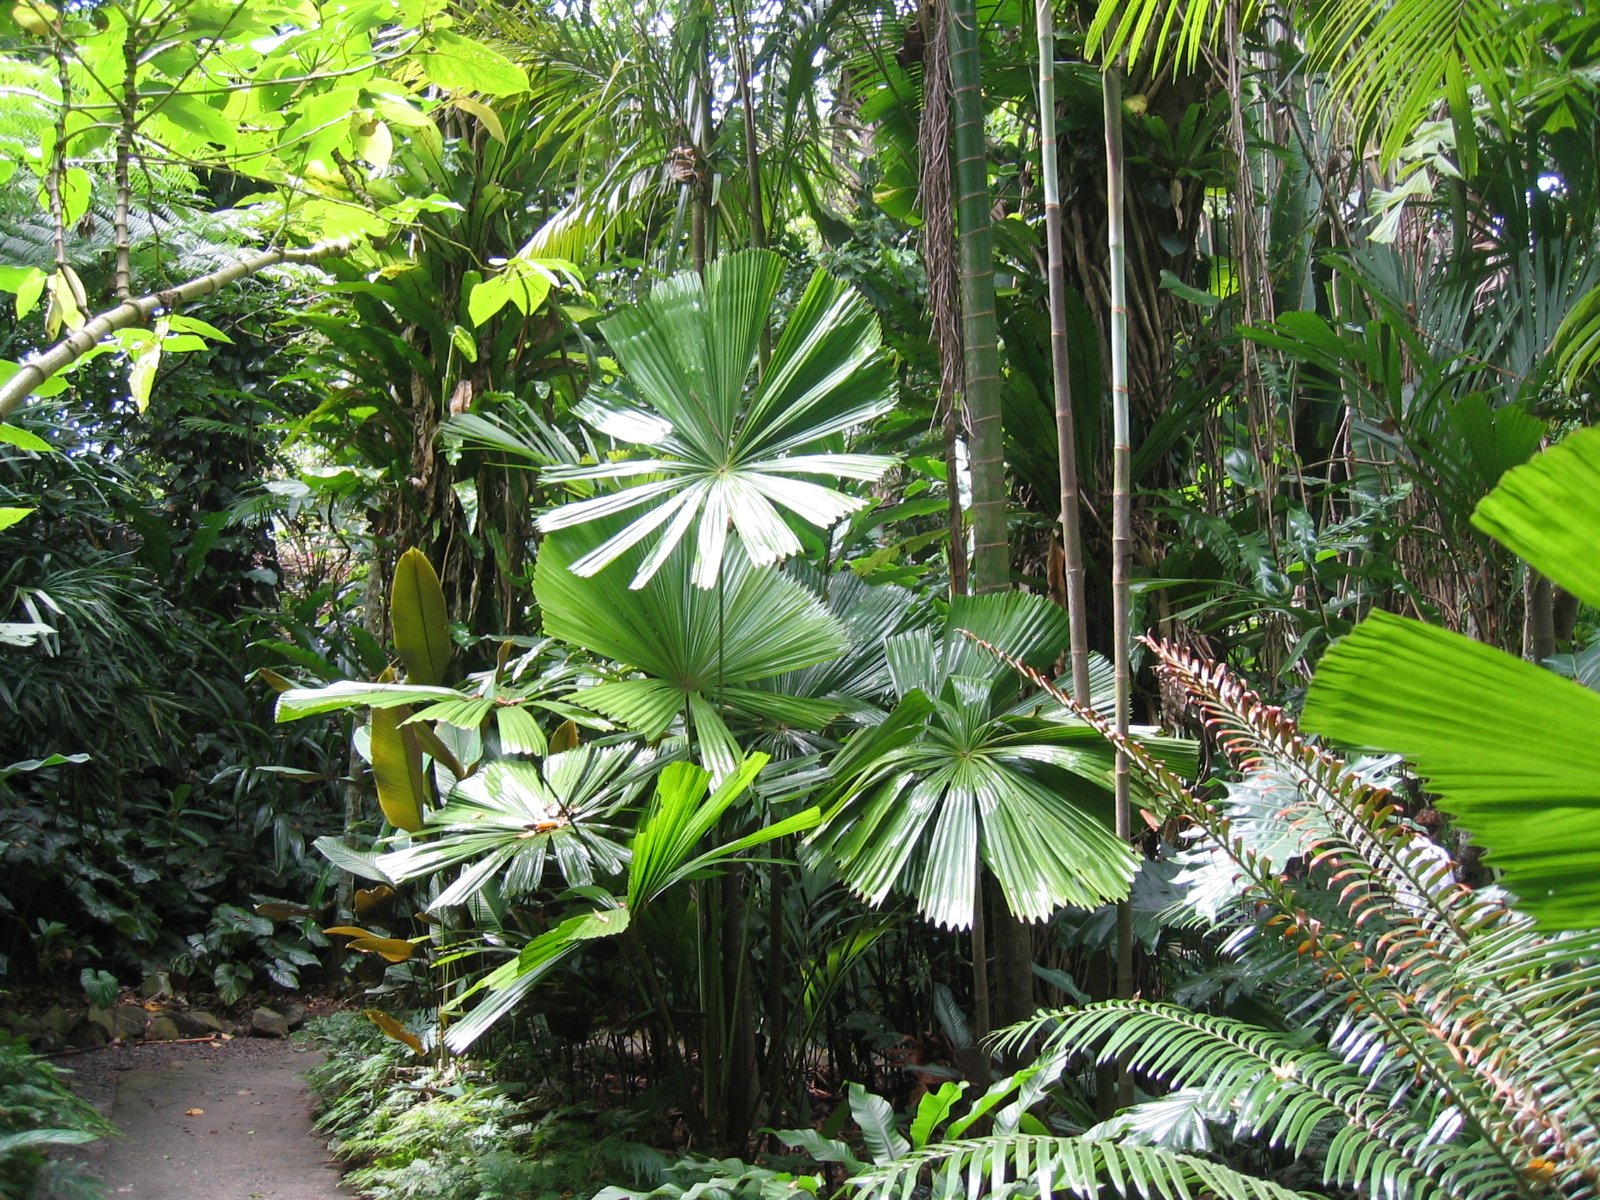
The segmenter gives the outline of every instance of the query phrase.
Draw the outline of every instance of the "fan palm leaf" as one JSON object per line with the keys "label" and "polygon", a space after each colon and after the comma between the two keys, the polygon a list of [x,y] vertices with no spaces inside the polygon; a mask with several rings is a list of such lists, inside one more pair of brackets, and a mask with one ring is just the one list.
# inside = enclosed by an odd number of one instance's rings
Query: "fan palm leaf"
{"label": "fan palm leaf", "polygon": [[618,441],[651,447],[651,456],[552,469],[544,477],[551,482],[626,484],[546,512],[538,522],[545,532],[565,529],[650,507],[569,565],[579,575],[593,575],[654,536],[650,550],[637,562],[630,587],[643,588],[692,532],[694,584],[709,589],[719,577],[731,533],[753,565],[764,567],[800,551],[801,542],[787,524],[786,513],[825,529],[866,501],[812,480],[874,480],[893,462],[889,457],[840,452],[837,440],[893,407],[893,368],[881,353],[877,320],[861,296],[821,271],[815,273],[791,316],[759,381],[749,388],[766,324],[783,274],[783,260],[772,252],[750,251],[716,261],[703,278],[689,271],[658,284],[644,301],[601,325],[626,379],[594,390],[574,411],[590,425]]}
{"label": "fan palm leaf", "polygon": [[[547,632],[621,664],[623,676],[581,691],[571,698],[649,737],[659,737],[676,718],[687,715],[700,738],[707,760],[721,775],[739,756],[722,714],[727,710],[816,729],[840,711],[836,702],[787,696],[751,685],[837,658],[850,646],[845,629],[802,584],[753,565],[740,547],[731,548],[716,593],[694,587],[689,553],[671,554],[643,588],[629,587],[621,571],[584,576],[573,565],[616,536],[619,517],[550,535],[544,543],[536,568],[535,589]],[[635,569],[646,553],[637,545],[623,554],[623,566]],[[645,678],[624,677],[635,670]]]}
{"label": "fan palm leaf", "polygon": [[1017,703],[1018,675],[996,664],[962,633],[965,629],[1019,648],[1021,660],[1043,665],[1060,656],[1071,638],[1066,613],[1043,598],[1014,593],[955,598],[945,630],[915,630],[887,639],[887,667],[899,702],[885,722],[855,735],[834,763],[838,786],[825,825],[812,839],[812,848],[836,862],[844,882],[874,905],[896,889],[912,893],[922,914],[939,924],[965,929],[972,924],[979,862],[992,871],[1012,912],[1027,920],[1043,920],[1064,903],[1092,907],[1127,894],[1138,862],[1131,848],[1112,833],[1109,820],[1113,756],[1092,728],[1075,719],[1059,720]]}

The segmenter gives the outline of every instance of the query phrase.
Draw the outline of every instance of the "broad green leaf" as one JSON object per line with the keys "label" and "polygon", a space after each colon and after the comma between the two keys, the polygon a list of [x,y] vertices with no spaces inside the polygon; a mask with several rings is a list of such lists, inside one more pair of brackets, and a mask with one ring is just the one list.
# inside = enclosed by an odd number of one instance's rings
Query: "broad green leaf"
{"label": "broad green leaf", "polygon": [[380,807],[386,819],[396,828],[414,833],[423,827],[429,789],[423,769],[422,753],[415,731],[404,728],[403,724],[411,715],[407,708],[373,709],[370,719],[372,769]]}
{"label": "broad green leaf", "polygon": [[511,1012],[542,979],[586,942],[619,935],[628,929],[632,919],[626,908],[608,907],[573,916],[541,935],[522,949],[517,958],[496,969],[467,994],[486,989],[489,993],[467,1016],[451,1027],[444,1040],[451,1050],[461,1054],[500,1019]]}
{"label": "broad green leaf", "polygon": [[852,1082],[848,1086],[849,1103],[852,1117],[860,1128],[868,1151],[874,1164],[883,1165],[895,1161],[910,1150],[910,1145],[895,1127],[893,1110],[883,1098],[868,1092],[860,1084]]}
{"label": "broad green leaf", "polygon": [[1472,517],[1473,524],[1590,606],[1600,606],[1600,554],[1596,554],[1596,533],[1600,528],[1600,427],[1579,430],[1523,465],[1506,472],[1495,489],[1481,501]]}
{"label": "broad green leaf", "polygon": [[[541,727],[532,715],[524,707],[506,706],[495,711],[502,752],[510,754],[544,754],[547,748],[547,740]],[[571,747],[559,747],[556,749],[566,749]]]}
{"label": "broad green leaf", "polygon": [[[673,554],[641,590],[629,588],[627,569],[586,577],[573,573],[572,564],[614,533],[619,523],[613,520],[553,534],[544,541],[536,566],[535,589],[547,633],[583,646],[678,688],[713,695],[719,686],[744,684],[833,659],[849,647],[844,629],[803,586],[771,570],[756,569],[740,552],[731,553],[719,589],[709,593],[690,586],[690,562],[687,553]],[[632,567],[644,553],[638,547],[626,552],[623,568]]]}
{"label": "broad green leaf", "polygon": [[379,709],[419,703],[425,703],[461,699],[461,693],[449,688],[387,683],[367,683],[356,681],[339,681],[320,688],[293,688],[282,693],[277,700],[275,720],[282,723],[339,710],[360,707]]}
{"label": "broad green leaf", "polygon": [[438,576],[429,560],[419,549],[411,548],[401,555],[395,569],[390,598],[390,612],[396,648],[405,667],[408,683],[437,686],[444,679],[451,655],[450,627],[446,604]]}
{"label": "broad green leaf", "polygon": [[20,522],[35,510],[31,508],[11,507],[0,507],[0,530],[4,530]]}
{"label": "broad green leaf", "polygon": [[1412,761],[1440,802],[1483,847],[1525,909],[1548,929],[1591,928],[1600,909],[1600,878],[1592,868],[1600,858],[1600,696],[1577,683],[1465,637],[1381,611],[1372,615],[1323,657],[1308,697],[1302,723],[1306,728],[1352,745],[1400,753]]}
{"label": "broad green leaf", "polygon": [[500,96],[517,94],[528,90],[527,76],[521,67],[492,48],[447,29],[434,30],[420,57],[421,67],[428,81],[442,88]]}

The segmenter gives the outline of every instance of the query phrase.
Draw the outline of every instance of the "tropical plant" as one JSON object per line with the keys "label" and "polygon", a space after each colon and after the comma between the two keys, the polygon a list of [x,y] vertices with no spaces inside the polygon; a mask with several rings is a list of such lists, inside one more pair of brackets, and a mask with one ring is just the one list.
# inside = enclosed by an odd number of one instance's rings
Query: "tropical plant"
{"label": "tropical plant", "polygon": [[[1015,1046],[1043,1034],[1044,1050],[1122,1059],[1145,1078],[1179,1090],[1131,1112],[1107,1131],[1146,1141],[1155,1130],[1193,1130],[1195,1116],[1317,1161],[1323,1184],[1404,1196],[1590,1195],[1600,1126],[1600,1094],[1595,1083],[1597,1015],[1585,985],[1600,947],[1600,934],[1545,937],[1493,892],[1474,892],[1456,881],[1453,863],[1400,810],[1380,771],[1351,766],[1306,741],[1287,717],[1215,667],[1158,643],[1161,674],[1194,704],[1239,777],[1217,801],[1191,790],[1136,741],[1122,739],[1100,717],[1083,714],[1127,752],[1164,804],[1163,813],[1194,830],[1190,867],[1236,952],[1272,968],[1279,1006],[1307,1015],[1307,1034],[1294,1035],[1167,1005],[1121,1001],[1044,1014],[1005,1036]],[[934,1148],[916,1163],[970,1178],[987,1172],[1029,1189],[1083,1152],[1060,1140],[998,1138]],[[1142,1195],[1161,1189],[1150,1167],[1129,1167],[1128,1184]],[[874,1179],[884,1189],[907,1178],[908,1164]]]}
{"label": "tropical plant", "polygon": [[[1402,753],[1414,763],[1445,809],[1482,843],[1520,905],[1547,929],[1593,928],[1600,890],[1588,866],[1600,850],[1600,787],[1600,697],[1580,684],[1457,634],[1396,615],[1376,612],[1325,656],[1306,704],[1305,725],[1344,742]],[[1592,546],[1600,465],[1600,429],[1585,429],[1506,474],[1474,511],[1473,524],[1588,605],[1600,605],[1600,581]],[[1485,737],[1484,697],[1493,697],[1493,736]]]}
{"label": "tropical plant", "polygon": [[[911,893],[921,912],[937,924],[970,929],[978,912],[979,865],[988,866],[1011,912],[1027,922],[1043,920],[1064,903],[1092,906],[1125,896],[1138,862],[1130,845],[1110,831],[1108,795],[1113,757],[1090,727],[1018,687],[1019,675],[983,653],[967,634],[1016,647],[1020,662],[1043,666],[1057,660],[1071,640],[1067,615],[1042,597],[1013,594],[953,598],[944,630],[921,628],[888,638],[885,649],[897,705],[885,720],[856,734],[832,763],[836,784],[826,802],[826,823],[810,840],[811,849],[835,862],[846,884],[871,903],[881,903],[893,888]],[[1179,744],[1166,742],[1162,751],[1184,756]]]}
{"label": "tropical plant", "polygon": [[110,1132],[108,1121],[91,1105],[71,1092],[61,1072],[47,1061],[30,1053],[24,1044],[10,1039],[0,1039],[0,1182],[7,1196],[23,1200],[96,1200],[105,1193],[102,1185],[90,1176],[80,1163],[46,1159],[48,1148],[87,1144]]}
{"label": "tropical plant", "polygon": [[545,471],[547,482],[644,481],[564,505],[540,517],[541,530],[564,530],[649,505],[649,510],[570,563],[571,572],[594,575],[660,530],[634,571],[631,587],[644,588],[693,529],[693,583],[710,589],[719,579],[730,529],[753,567],[768,566],[803,549],[780,509],[824,530],[867,501],[798,476],[874,480],[893,463],[888,457],[841,452],[833,443],[893,407],[892,365],[879,351],[880,337],[874,313],[852,289],[819,271],[813,275],[752,388],[750,383],[784,267],[782,257],[767,251],[746,251],[715,261],[702,277],[687,271],[657,285],[646,299],[601,324],[624,375],[615,384],[594,388],[574,412],[598,431],[625,443],[650,447],[655,453]]}
{"label": "tropical plant", "polygon": [[657,739],[680,717],[691,731],[706,762],[721,774],[729,770],[740,753],[726,722],[730,716],[784,722],[801,729],[822,729],[843,707],[825,697],[788,696],[758,685],[838,658],[849,645],[844,627],[803,585],[752,563],[739,545],[718,554],[721,581],[713,594],[694,586],[694,567],[687,548],[654,568],[642,588],[624,582],[631,569],[636,583],[649,555],[639,546],[621,552],[620,569],[586,576],[575,566],[618,538],[620,521],[613,517],[547,537],[537,565],[535,585],[546,632],[615,662],[617,676],[573,694],[572,701],[604,714],[648,739]]}

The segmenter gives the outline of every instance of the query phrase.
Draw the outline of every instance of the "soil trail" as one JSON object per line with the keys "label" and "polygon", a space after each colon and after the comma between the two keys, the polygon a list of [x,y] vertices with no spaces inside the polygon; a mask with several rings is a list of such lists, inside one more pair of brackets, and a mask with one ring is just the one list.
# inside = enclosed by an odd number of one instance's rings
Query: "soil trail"
{"label": "soil trail", "polygon": [[110,1116],[122,1135],[96,1145],[85,1156],[105,1183],[109,1200],[351,1200],[321,1142],[310,1132],[312,1103],[302,1076],[321,1056],[287,1041],[240,1041],[192,1045],[142,1045],[87,1054],[70,1064],[84,1085],[82,1090],[104,1107],[107,1092],[114,1088]]}

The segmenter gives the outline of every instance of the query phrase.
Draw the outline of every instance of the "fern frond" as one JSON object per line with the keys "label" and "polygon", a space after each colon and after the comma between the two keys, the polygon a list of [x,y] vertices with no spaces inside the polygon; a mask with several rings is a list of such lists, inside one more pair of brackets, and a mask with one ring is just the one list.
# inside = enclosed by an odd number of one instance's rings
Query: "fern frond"
{"label": "fern frond", "polygon": [[[1302,1006],[1333,1025],[1328,1048],[1365,1076],[1404,1072],[1415,1076],[1417,1101],[1430,1109],[1426,1128],[1405,1149],[1420,1167],[1428,1148],[1462,1138],[1500,1161],[1432,1177],[1470,1195],[1594,1195],[1596,1186],[1596,1076],[1600,1058],[1591,993],[1563,977],[1592,977],[1592,942],[1564,949],[1538,939],[1528,922],[1495,898],[1461,886],[1424,836],[1401,819],[1389,792],[1303,738],[1288,717],[1215,667],[1153,642],[1163,675],[1194,701],[1235,767],[1248,777],[1285,782],[1282,816],[1311,838],[1304,877],[1293,879],[1234,832],[1225,806],[1199,798],[1142,749],[1005,653],[988,647],[1100,731],[1127,755],[1177,815],[1199,827],[1231,862],[1240,880],[1243,899],[1267,916],[1258,928],[1309,968],[1297,974]],[[1526,963],[1522,974],[1497,974],[1485,949]]]}
{"label": "fern frond", "polygon": [[860,1200],[906,1200],[924,1170],[931,1172],[935,1198],[986,1196],[993,1200],[1017,1196],[1047,1200],[1062,1195],[1097,1200],[1108,1195],[1145,1198],[1189,1197],[1199,1193],[1223,1200],[1302,1200],[1303,1194],[1197,1156],[1105,1140],[1017,1133],[935,1144],[855,1175],[844,1184]]}
{"label": "fern frond", "polygon": [[1046,1049],[1094,1055],[1099,1062],[1121,1061],[1144,1076],[1175,1088],[1193,1089],[1209,1119],[1232,1126],[1236,1135],[1259,1136],[1301,1158],[1318,1137],[1330,1139],[1323,1157],[1323,1183],[1354,1187],[1369,1195],[1401,1194],[1413,1197],[1475,1197],[1474,1181],[1502,1182],[1497,1160],[1480,1146],[1426,1143],[1426,1129],[1407,1106],[1398,1106],[1344,1059],[1305,1043],[1305,1038],[1262,1029],[1234,1019],[1197,1013],[1179,1006],[1131,1001],[1107,1001],[1083,1009],[1048,1012],[1018,1028],[1020,1033],[1048,1029]]}

